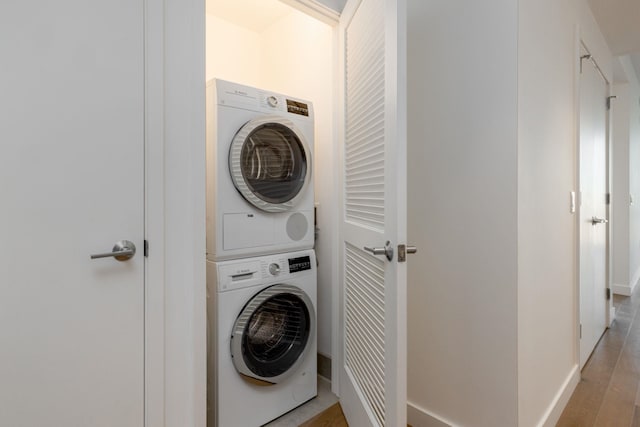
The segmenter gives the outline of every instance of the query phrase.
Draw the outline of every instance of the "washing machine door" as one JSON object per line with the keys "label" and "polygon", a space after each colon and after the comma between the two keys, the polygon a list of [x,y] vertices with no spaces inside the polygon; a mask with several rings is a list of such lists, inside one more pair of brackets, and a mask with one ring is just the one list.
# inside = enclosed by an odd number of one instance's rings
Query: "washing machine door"
{"label": "washing machine door", "polygon": [[311,180],[311,154],[308,144],[303,135],[291,120],[284,117],[267,115],[251,120],[242,127],[235,136],[232,142],[229,155],[229,164],[231,176],[236,188],[246,200],[258,208],[268,212],[280,212],[290,210],[303,195]]}
{"label": "washing machine door", "polygon": [[255,295],[245,306],[234,324],[231,340],[231,353],[233,362],[237,371],[244,376],[264,384],[277,384],[296,372],[297,367],[308,353],[315,336],[315,312],[311,301],[307,294],[299,288],[291,285],[279,284],[267,288]]}

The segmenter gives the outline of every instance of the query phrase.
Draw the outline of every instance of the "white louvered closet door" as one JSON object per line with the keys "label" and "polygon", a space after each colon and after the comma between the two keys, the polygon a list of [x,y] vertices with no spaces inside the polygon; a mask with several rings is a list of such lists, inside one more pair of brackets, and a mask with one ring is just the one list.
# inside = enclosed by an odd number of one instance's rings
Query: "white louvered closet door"
{"label": "white louvered closet door", "polygon": [[[349,424],[355,426],[406,426],[406,263],[398,261],[398,245],[406,242],[406,0],[348,0],[340,22],[341,63],[344,79],[341,85],[342,109],[341,131],[343,138],[342,154],[341,281],[341,350],[339,391],[342,406]],[[373,254],[364,247],[382,250],[386,246],[394,251],[391,260],[384,254]]]}

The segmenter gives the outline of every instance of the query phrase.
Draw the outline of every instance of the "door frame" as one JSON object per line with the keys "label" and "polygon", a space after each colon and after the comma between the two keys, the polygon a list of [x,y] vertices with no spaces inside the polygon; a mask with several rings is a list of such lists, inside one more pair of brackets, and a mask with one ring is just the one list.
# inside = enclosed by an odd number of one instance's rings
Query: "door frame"
{"label": "door frame", "polygon": [[[576,64],[574,76],[574,83],[575,97],[574,101],[575,109],[575,171],[576,193],[575,200],[577,207],[575,214],[575,230],[576,236],[575,243],[575,308],[574,312],[575,324],[575,331],[574,352],[577,367],[581,364],[580,355],[580,344],[581,312],[580,303],[581,281],[581,272],[580,247],[581,243],[580,226],[580,210],[581,200],[580,190],[581,186],[580,177],[581,168],[580,161],[580,119],[581,115],[580,104],[580,96],[581,68],[582,64],[581,53],[582,49],[586,50],[588,54],[592,55],[594,63],[601,76],[606,82],[608,95],[611,95],[611,81],[608,70],[602,68],[600,63],[596,59],[601,57],[601,50],[597,44],[588,41],[589,35],[581,33],[581,27],[576,32],[575,52]],[[611,119],[611,110],[607,110],[606,115],[605,131],[606,137],[605,145],[606,157],[606,188],[607,194],[611,195],[611,129],[610,125]],[[606,225],[605,277],[605,286],[604,290],[609,289],[612,296],[611,287],[612,280],[611,273],[611,222]],[[613,296],[606,304],[606,324],[608,328],[614,320],[615,314],[613,306]],[[609,199],[606,210],[607,219],[611,219],[611,204]]]}
{"label": "door frame", "polygon": [[[206,9],[203,0],[145,0],[145,237],[150,246],[145,271],[145,427],[206,427],[206,306],[205,111],[205,27]],[[321,20],[336,21],[339,15],[311,0],[284,0],[289,4],[297,3],[300,9]],[[332,277],[338,275],[335,268]]]}
{"label": "door frame", "polygon": [[185,426],[206,427],[206,292],[205,203],[205,6],[202,0],[144,0],[145,78],[145,238],[149,243],[149,253],[145,265],[144,394],[145,427],[180,427]]}

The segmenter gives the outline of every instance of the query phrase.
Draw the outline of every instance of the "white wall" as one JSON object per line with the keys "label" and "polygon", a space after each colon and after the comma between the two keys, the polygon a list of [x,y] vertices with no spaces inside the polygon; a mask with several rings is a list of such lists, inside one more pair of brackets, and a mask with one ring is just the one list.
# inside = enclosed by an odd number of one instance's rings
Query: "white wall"
{"label": "white wall", "polygon": [[206,79],[218,78],[252,86],[259,86],[261,82],[261,54],[260,35],[255,32],[231,23],[207,12],[206,17]]}
{"label": "white wall", "polygon": [[418,253],[408,260],[409,287],[408,292],[408,376],[409,424],[422,426],[436,418],[451,424],[466,426],[515,426],[517,422],[517,257],[516,233],[517,146],[517,2],[506,0],[452,2],[448,0],[408,0],[408,112],[408,183],[409,204],[408,243],[417,245]]}
{"label": "white wall", "polygon": [[574,0],[519,0],[519,35],[518,194],[518,356],[519,426],[533,426],[544,420],[544,415],[576,365],[575,339],[576,317],[576,245],[575,215],[569,212],[570,191],[576,191],[576,117],[575,66],[577,59],[576,27],[580,10]]}
{"label": "white wall", "polygon": [[630,194],[633,196],[634,202],[630,207],[629,221],[630,223],[630,251],[629,268],[632,287],[636,286],[640,276],[640,80],[640,76],[634,74],[631,64],[628,61],[625,65],[625,70],[629,76],[630,83],[629,98],[629,146]]}
{"label": "white wall", "polygon": [[334,206],[333,194],[335,169],[332,159],[334,147],[334,41],[333,28],[305,14],[292,9],[292,11],[260,33],[232,24],[209,13],[206,18],[207,30],[207,79],[216,77],[289,95],[312,101],[315,110],[314,173],[319,233],[316,243],[318,263],[318,351],[326,356],[331,357],[332,305],[333,273],[336,240],[334,230],[333,216]]}
{"label": "white wall", "polygon": [[569,211],[569,194],[577,186],[576,151],[577,97],[578,38],[584,41],[606,75],[612,76],[612,57],[586,4],[581,0],[519,0],[518,97],[518,382],[518,417],[520,426],[533,426],[545,422],[552,426],[578,381],[577,330],[577,299],[576,216]]}
{"label": "white wall", "polygon": [[612,57],[589,9],[583,0],[520,0],[518,80],[518,299],[518,415],[520,425],[527,426],[545,422],[553,425],[578,381],[577,330],[577,296],[576,215],[569,212],[569,193],[577,187],[577,142],[579,41],[584,42],[608,78],[612,76]]}
{"label": "white wall", "polygon": [[624,294],[630,294],[632,273],[630,273],[630,235],[629,231],[630,223],[630,168],[631,160],[629,156],[629,138],[630,134],[629,121],[630,115],[629,83],[618,83],[613,86],[612,92],[617,98],[612,104],[613,111],[611,124],[612,130],[612,139],[611,143],[612,153],[612,189],[611,194],[612,210],[611,214],[612,244],[612,288],[615,293]]}
{"label": "white wall", "polygon": [[612,204],[613,254],[612,258],[613,270],[613,279],[612,288],[614,292],[623,295],[631,295],[640,278],[640,199],[640,110],[640,85],[632,62],[629,56],[617,57],[625,82],[614,84],[612,93],[617,97],[612,103],[612,147],[613,157]]}

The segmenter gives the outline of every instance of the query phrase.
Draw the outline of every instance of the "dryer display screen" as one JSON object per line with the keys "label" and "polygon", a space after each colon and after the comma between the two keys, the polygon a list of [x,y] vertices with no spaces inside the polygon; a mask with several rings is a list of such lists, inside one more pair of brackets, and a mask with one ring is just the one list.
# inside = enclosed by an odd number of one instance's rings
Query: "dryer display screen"
{"label": "dryer display screen", "polygon": [[292,258],[288,260],[289,264],[289,269],[290,273],[295,273],[300,271],[311,270],[310,256],[303,256],[305,257]]}
{"label": "dryer display screen", "polygon": [[309,112],[308,105],[305,103],[291,100],[287,99],[286,101],[287,105],[287,111],[290,113],[306,116],[309,116]]}

